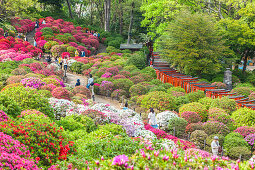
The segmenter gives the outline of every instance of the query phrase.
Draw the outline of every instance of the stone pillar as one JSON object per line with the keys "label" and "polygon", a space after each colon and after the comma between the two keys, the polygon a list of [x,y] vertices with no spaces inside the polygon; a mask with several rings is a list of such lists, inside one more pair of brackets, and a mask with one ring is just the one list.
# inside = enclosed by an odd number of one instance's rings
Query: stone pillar
{"label": "stone pillar", "polygon": [[223,84],[224,82],[227,86],[227,90],[232,90],[232,71],[231,73],[230,68],[226,68],[228,69],[224,72],[224,79]]}

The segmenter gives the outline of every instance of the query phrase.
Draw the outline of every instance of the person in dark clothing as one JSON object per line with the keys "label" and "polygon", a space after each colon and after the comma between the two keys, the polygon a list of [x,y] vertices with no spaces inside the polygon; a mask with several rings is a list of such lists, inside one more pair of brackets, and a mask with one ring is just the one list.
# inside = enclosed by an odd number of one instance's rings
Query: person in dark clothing
{"label": "person in dark clothing", "polygon": [[6,30],[4,34],[4,36],[5,38],[9,36],[9,34],[7,30]]}
{"label": "person in dark clothing", "polygon": [[75,87],[78,86],[80,86],[80,79],[77,79],[77,81],[75,85]]}

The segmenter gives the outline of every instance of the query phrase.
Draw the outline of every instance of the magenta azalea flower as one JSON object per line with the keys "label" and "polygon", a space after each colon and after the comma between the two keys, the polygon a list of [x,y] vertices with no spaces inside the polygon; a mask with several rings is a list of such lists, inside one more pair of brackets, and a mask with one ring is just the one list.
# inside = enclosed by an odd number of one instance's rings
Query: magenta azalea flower
{"label": "magenta azalea flower", "polygon": [[129,160],[127,156],[125,155],[120,155],[113,158],[113,160],[112,165],[116,165],[121,166],[126,164]]}

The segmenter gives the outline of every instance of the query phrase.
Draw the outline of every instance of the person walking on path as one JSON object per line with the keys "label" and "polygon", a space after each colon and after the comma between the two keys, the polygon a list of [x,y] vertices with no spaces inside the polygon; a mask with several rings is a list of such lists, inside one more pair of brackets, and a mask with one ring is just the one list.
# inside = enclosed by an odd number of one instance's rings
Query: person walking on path
{"label": "person walking on path", "polygon": [[158,128],[157,122],[156,119],[156,115],[153,108],[150,108],[150,112],[148,116],[148,121],[150,125],[154,128]]}
{"label": "person walking on path", "polygon": [[9,36],[9,34],[7,30],[6,30],[4,34],[4,36],[5,38]]}
{"label": "person walking on path", "polygon": [[77,79],[77,81],[75,85],[75,87],[78,86],[80,86],[80,79]]}
{"label": "person walking on path", "polygon": [[37,43],[35,37],[33,37],[34,43],[34,47],[37,47]]}
{"label": "person walking on path", "polygon": [[26,35],[24,37],[24,41],[28,41],[28,39]]}
{"label": "person walking on path", "polygon": [[46,24],[45,18],[42,22],[42,24]]}
{"label": "person walking on path", "polygon": [[128,108],[128,102],[126,101],[124,105],[125,106],[121,108],[124,110],[127,110]]}
{"label": "person walking on path", "polygon": [[61,70],[62,68],[62,66],[63,62],[61,57],[59,57],[58,60],[60,67]]}
{"label": "person walking on path", "polygon": [[64,70],[67,71],[68,63],[67,55],[63,60]]}
{"label": "person walking on path", "polygon": [[219,140],[218,136],[214,136],[214,139],[211,144],[212,152],[213,156],[217,156],[219,152],[220,144],[219,146],[219,141],[217,140]]}
{"label": "person walking on path", "polygon": [[93,101],[95,101],[94,90],[94,80],[92,76],[92,74],[89,75],[90,79],[89,77],[87,87],[91,92],[91,93]]}

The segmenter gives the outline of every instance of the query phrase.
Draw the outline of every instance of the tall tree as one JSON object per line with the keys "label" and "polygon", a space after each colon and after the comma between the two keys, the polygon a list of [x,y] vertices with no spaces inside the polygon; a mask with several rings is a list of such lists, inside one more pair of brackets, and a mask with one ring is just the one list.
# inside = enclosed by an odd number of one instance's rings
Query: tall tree
{"label": "tall tree", "polygon": [[71,6],[69,0],[66,0],[68,7],[70,18],[74,19],[73,18],[73,16]]}
{"label": "tall tree", "polygon": [[135,4],[136,3],[132,2],[130,16],[130,22],[128,32],[128,39],[127,44],[130,44],[131,38],[131,36],[132,32],[131,32],[133,24],[134,16],[134,10]]}
{"label": "tall tree", "polygon": [[104,27],[105,31],[110,31],[110,26],[111,12],[111,0],[104,0],[104,6],[105,16]]}
{"label": "tall tree", "polygon": [[215,26],[215,20],[211,19],[211,16],[198,13],[192,14],[187,11],[181,11],[172,22],[168,25],[166,30],[164,34],[160,38],[159,47],[163,57],[167,60],[176,68],[180,71],[187,74],[200,76],[202,74],[213,74],[219,72],[221,68],[221,63],[222,57],[232,54],[228,47],[224,46],[224,42],[221,36],[219,36],[217,30]]}

